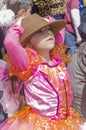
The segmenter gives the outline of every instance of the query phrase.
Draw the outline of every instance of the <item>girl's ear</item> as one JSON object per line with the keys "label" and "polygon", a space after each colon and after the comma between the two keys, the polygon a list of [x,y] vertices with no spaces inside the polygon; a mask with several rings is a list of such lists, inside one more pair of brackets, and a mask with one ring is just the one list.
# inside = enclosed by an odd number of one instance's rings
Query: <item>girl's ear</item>
{"label": "girl's ear", "polygon": [[16,24],[21,26],[22,24],[22,19],[25,17],[23,16],[22,16],[18,18],[17,17],[15,22]]}

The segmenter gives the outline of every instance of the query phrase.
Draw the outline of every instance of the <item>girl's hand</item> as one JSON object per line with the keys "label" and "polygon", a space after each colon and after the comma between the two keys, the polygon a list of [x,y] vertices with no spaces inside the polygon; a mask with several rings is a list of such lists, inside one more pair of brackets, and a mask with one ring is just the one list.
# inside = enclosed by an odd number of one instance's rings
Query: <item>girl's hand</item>
{"label": "girl's hand", "polygon": [[22,22],[22,20],[24,17],[25,16],[20,16],[22,17],[17,18],[15,24],[21,26]]}

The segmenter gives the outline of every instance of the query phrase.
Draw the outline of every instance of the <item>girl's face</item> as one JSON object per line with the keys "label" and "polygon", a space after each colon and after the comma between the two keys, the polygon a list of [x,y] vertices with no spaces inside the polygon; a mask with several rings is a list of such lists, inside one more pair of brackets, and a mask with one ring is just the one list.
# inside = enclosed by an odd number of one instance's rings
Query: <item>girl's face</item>
{"label": "girl's face", "polygon": [[30,41],[30,46],[38,51],[42,51],[45,50],[49,51],[53,49],[55,45],[55,39],[54,35],[51,30],[49,26],[45,26],[47,27],[44,27],[37,32],[35,33],[34,34],[31,38]]}

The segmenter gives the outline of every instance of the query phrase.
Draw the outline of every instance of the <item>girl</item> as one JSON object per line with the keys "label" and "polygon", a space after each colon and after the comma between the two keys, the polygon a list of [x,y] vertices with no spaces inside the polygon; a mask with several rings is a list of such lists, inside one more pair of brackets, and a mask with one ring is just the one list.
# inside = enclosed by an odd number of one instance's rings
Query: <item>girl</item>
{"label": "girl", "polygon": [[[11,69],[16,76],[21,79],[24,86],[24,90],[25,100],[27,105],[16,113],[10,118],[4,122],[0,125],[1,130],[40,130],[63,130],[61,129],[68,130],[79,130],[81,123],[82,125],[82,121],[80,118],[78,114],[75,110],[71,108],[72,92],[71,94],[70,80],[68,72],[62,60],[59,56],[56,45],[55,44],[55,39],[54,35],[58,32],[63,28],[65,27],[66,23],[64,20],[56,21],[49,23],[44,19],[38,15],[36,14],[32,14],[34,15],[28,15],[23,18],[9,29],[5,38],[4,44],[7,50],[9,57],[9,65]],[[21,23],[21,26],[17,25]]]}

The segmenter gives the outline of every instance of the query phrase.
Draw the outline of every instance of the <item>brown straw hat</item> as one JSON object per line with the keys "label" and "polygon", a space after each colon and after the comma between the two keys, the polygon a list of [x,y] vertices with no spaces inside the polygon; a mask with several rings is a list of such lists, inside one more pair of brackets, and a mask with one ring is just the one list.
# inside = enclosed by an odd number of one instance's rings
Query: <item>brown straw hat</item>
{"label": "brown straw hat", "polygon": [[29,15],[25,17],[22,19],[22,24],[21,22],[23,29],[24,27],[24,32],[21,38],[21,42],[22,46],[26,46],[29,41],[29,38],[36,32],[42,28],[48,25],[50,25],[51,29],[54,34],[58,34],[56,33],[58,32],[63,28],[64,28],[66,24],[65,20],[57,20],[53,22],[48,22],[42,17],[37,14],[31,14],[33,15]]}

